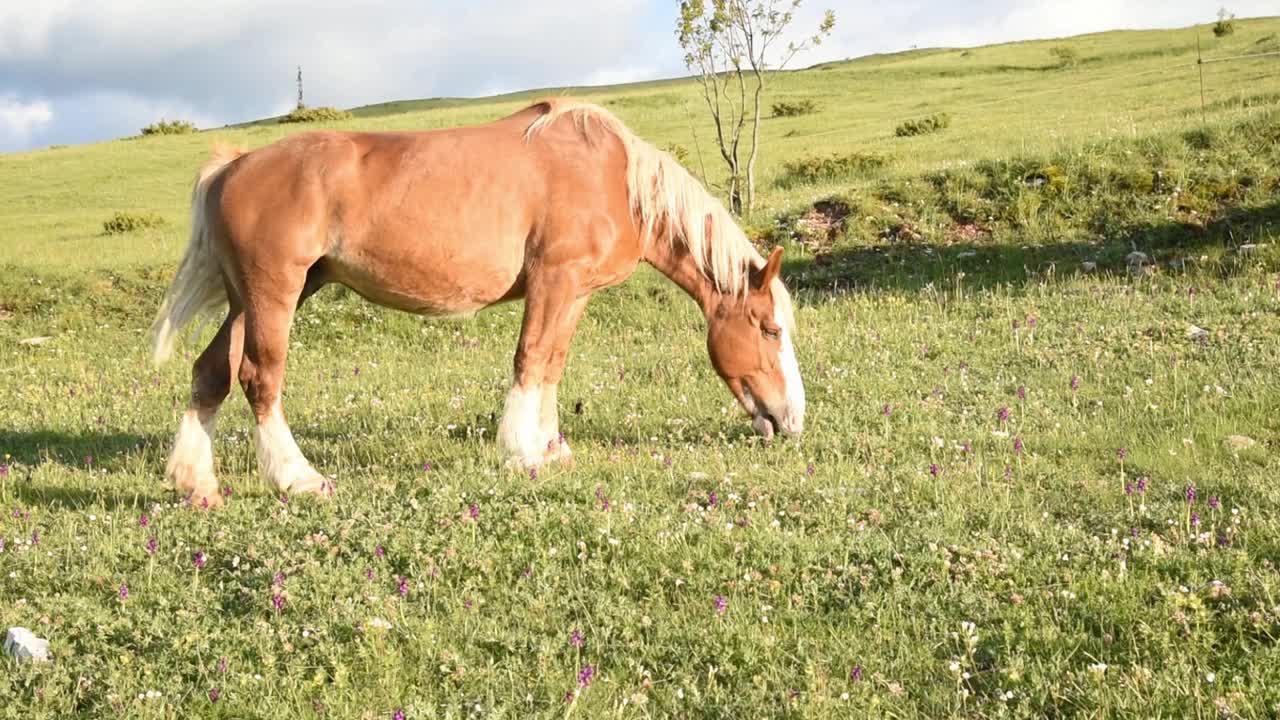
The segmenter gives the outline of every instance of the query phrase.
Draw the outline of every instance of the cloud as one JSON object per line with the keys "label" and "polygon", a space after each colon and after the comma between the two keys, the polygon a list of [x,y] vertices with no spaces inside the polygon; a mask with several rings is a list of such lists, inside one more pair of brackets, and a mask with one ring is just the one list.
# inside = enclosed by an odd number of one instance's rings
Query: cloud
{"label": "cloud", "polygon": [[48,126],[54,118],[54,113],[48,102],[41,100],[25,103],[12,96],[0,96],[0,151],[9,146],[14,148],[19,147],[38,129]]}

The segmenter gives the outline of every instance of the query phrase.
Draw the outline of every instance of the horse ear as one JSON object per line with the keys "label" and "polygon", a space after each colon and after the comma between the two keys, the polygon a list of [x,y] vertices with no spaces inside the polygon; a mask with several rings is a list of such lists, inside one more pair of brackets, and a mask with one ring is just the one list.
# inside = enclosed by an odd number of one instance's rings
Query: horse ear
{"label": "horse ear", "polygon": [[762,272],[761,287],[768,287],[774,279],[778,277],[781,269],[783,250],[781,245],[775,247],[770,255]]}

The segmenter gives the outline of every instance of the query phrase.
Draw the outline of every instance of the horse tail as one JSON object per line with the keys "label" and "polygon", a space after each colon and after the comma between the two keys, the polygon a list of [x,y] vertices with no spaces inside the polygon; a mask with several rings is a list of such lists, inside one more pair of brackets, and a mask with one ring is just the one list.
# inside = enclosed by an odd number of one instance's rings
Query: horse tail
{"label": "horse tail", "polygon": [[172,357],[177,333],[196,316],[218,309],[228,298],[210,222],[207,201],[209,185],[225,168],[245,151],[218,143],[214,148],[209,159],[198,172],[192,191],[191,211],[192,227],[187,247],[152,326],[154,340],[153,359],[158,366]]}

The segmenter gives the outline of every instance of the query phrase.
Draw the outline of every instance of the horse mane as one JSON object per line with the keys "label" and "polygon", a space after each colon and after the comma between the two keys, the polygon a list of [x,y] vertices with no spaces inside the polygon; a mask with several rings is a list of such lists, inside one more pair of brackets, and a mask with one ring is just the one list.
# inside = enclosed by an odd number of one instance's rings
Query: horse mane
{"label": "horse mane", "polygon": [[[524,110],[536,109],[541,114],[526,128],[525,141],[565,116],[575,123],[588,142],[594,141],[592,124],[620,140],[626,149],[628,169],[628,191],[633,209],[641,226],[641,236],[647,244],[657,235],[687,251],[698,269],[724,292],[738,298],[744,297],[749,287],[750,272],[764,267],[766,261],[745,236],[723,204],[707,192],[703,185],[671,156],[635,135],[617,117],[598,105],[577,99],[550,98],[535,103]],[[783,307],[783,317],[790,321],[793,314],[790,297],[780,280],[775,280],[771,288],[775,304]]]}

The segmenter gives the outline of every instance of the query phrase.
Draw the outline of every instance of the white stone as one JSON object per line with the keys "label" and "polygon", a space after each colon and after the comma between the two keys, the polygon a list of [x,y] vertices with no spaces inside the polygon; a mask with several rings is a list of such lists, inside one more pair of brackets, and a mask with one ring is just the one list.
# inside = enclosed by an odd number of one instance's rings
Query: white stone
{"label": "white stone", "polygon": [[1186,332],[1186,337],[1191,340],[1206,340],[1209,336],[1209,332],[1206,330],[1195,325],[1190,325]]}
{"label": "white stone", "polygon": [[3,648],[7,654],[19,661],[28,660],[39,662],[48,662],[48,641],[37,637],[28,629],[20,627],[11,627],[8,631]]}

